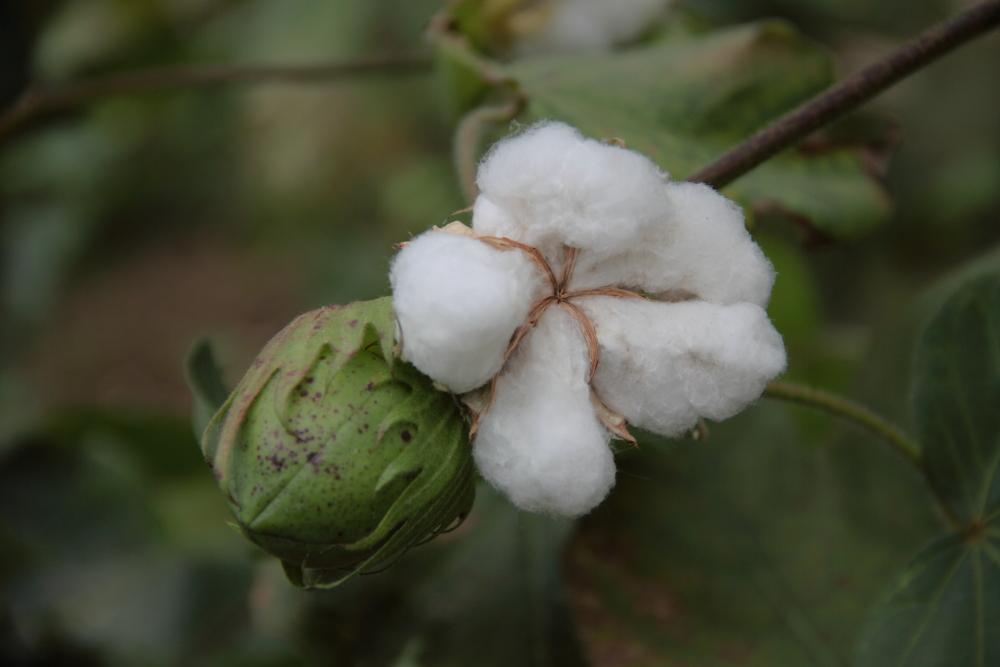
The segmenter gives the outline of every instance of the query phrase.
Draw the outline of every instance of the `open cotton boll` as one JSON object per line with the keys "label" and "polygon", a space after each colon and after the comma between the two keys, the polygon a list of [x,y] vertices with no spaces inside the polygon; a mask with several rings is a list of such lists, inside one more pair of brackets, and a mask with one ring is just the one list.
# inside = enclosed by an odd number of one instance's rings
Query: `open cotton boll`
{"label": "open cotton boll", "polygon": [[[477,181],[481,194],[508,216],[506,226],[517,240],[540,248],[548,256],[552,248],[567,244],[580,249],[607,253],[624,251],[636,244],[646,229],[671,215],[670,201],[665,187],[666,177],[655,164],[639,153],[584,137],[574,129],[562,123],[548,122],[535,125],[494,145],[478,168]],[[473,228],[481,232],[496,222],[495,215],[481,221],[482,211],[474,211]]]}
{"label": "open cotton boll", "polygon": [[439,231],[430,231],[414,239],[402,249],[393,262],[390,273],[394,308],[401,333],[402,357],[427,375],[458,393],[469,391],[483,385],[500,370],[507,345],[514,331],[525,319],[533,302],[539,297],[544,281],[537,268],[522,252],[497,250],[473,238]]}
{"label": "open cotton boll", "polygon": [[686,292],[702,300],[723,304],[748,302],[766,307],[775,277],[774,268],[746,229],[743,213],[739,206],[706,185],[691,183],[669,183],[667,189],[671,202],[671,214],[647,230],[644,240],[630,251],[609,257],[593,254],[581,256],[577,263],[572,288],[581,289],[613,284],[623,285],[654,294],[666,291]]}
{"label": "open cotton boll", "polygon": [[782,339],[759,306],[747,303],[719,305],[698,301],[671,303],[600,296],[581,299],[580,304],[595,325],[601,352],[600,365],[594,380],[595,389],[607,405],[624,416],[633,425],[668,436],[678,435],[694,426],[700,416],[720,420],[731,417],[759,398],[767,383],[784,370],[786,361]]}
{"label": "open cotton boll", "polygon": [[615,470],[609,434],[596,418],[587,381],[589,359],[586,347],[576,322],[562,308],[549,308],[536,328],[525,340],[498,381],[494,403],[482,416],[474,444],[473,455],[482,475],[521,509],[561,516],[579,516],[589,511],[603,500],[614,484]]}
{"label": "open cotton boll", "polygon": [[553,10],[550,20],[539,30],[523,37],[515,45],[515,51],[521,55],[544,53],[573,53],[605,51],[616,45],[628,42],[638,37],[649,28],[669,4],[669,0],[552,0]]}

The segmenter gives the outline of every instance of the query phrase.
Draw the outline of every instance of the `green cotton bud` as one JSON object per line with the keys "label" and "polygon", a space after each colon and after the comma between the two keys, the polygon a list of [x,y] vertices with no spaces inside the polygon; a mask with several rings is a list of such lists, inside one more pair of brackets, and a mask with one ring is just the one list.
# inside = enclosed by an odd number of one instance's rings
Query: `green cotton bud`
{"label": "green cotton bud", "polygon": [[466,423],[452,396],[435,389],[429,379],[394,356],[395,321],[390,297],[370,301],[322,308],[299,316],[268,343],[206,429],[201,449],[228,500],[240,529],[253,542],[282,561],[292,582],[307,587],[336,585],[353,574],[379,570],[396,561],[407,549],[453,527],[467,515],[474,498],[473,470]]}

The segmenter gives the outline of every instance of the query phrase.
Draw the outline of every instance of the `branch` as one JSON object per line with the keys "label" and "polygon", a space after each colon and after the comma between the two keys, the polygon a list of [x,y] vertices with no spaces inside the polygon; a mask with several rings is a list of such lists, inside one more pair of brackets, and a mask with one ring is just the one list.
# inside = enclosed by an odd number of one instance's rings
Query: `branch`
{"label": "branch", "polygon": [[243,83],[280,83],[297,84],[329,81],[364,74],[407,74],[424,70],[432,63],[429,57],[418,54],[397,55],[333,63],[281,66],[170,66],[113,73],[54,88],[34,87],[24,92],[14,105],[0,113],[0,139],[28,121],[44,115],[68,109],[106,96]]}
{"label": "branch", "polygon": [[865,406],[833,393],[785,381],[774,381],[769,384],[764,392],[765,396],[797,403],[819,409],[851,421],[881,438],[922,470],[923,466],[920,446],[912,440],[898,427]]}
{"label": "branch", "polygon": [[928,30],[879,61],[859,71],[788,113],[728,151],[711,164],[690,177],[690,181],[706,183],[720,189],[781,151],[796,144],[812,132],[861,105],[904,78],[963,44],[1000,25],[1000,0],[988,0],[943,23]]}
{"label": "branch", "polygon": [[881,438],[912,463],[929,484],[929,488],[944,519],[953,529],[962,530],[964,525],[962,520],[951,510],[949,505],[940,495],[930,480],[924,461],[920,445],[904,433],[900,428],[863,405],[833,393],[785,381],[772,381],[765,390],[764,396],[812,407],[853,422],[868,431]]}
{"label": "branch", "polygon": [[466,114],[459,123],[455,133],[453,156],[463,194],[467,203],[473,204],[478,194],[476,182],[476,172],[479,155],[479,148],[482,138],[493,125],[510,121],[518,115],[524,106],[523,98],[517,97],[497,106],[484,106],[474,109]]}

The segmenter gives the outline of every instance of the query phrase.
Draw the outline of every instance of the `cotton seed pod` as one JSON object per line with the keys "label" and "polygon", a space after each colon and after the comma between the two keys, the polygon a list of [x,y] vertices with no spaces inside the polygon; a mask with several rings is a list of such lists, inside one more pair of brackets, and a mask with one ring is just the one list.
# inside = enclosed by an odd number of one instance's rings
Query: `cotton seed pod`
{"label": "cotton seed pod", "polygon": [[394,359],[394,318],[389,297],[367,302],[321,308],[299,316],[268,343],[206,429],[201,449],[229,502],[240,529],[253,542],[282,561],[291,581],[304,587],[334,586],[353,574],[384,568],[408,549],[459,523],[470,510],[475,492],[467,426],[452,397],[433,388],[431,381],[406,363]]}

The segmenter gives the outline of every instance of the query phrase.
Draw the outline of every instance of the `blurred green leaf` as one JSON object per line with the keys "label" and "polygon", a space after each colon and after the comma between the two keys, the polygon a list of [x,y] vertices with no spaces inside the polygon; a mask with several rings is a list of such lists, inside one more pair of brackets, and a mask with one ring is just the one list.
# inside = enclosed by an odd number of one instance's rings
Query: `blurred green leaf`
{"label": "blurred green leaf", "polygon": [[852,431],[839,442],[801,442],[789,409],[767,401],[738,417],[711,427],[707,442],[644,440],[639,448],[619,455],[618,483],[609,500],[583,522],[578,538],[571,544],[569,574],[574,614],[591,661],[598,665],[624,655],[623,665],[650,666],[668,665],[789,667],[845,665],[866,611],[899,558],[920,543],[929,522],[919,481],[870,438]]}
{"label": "blurred green leaf", "polygon": [[423,649],[420,664],[438,667],[461,667],[472,664],[482,667],[521,665],[527,667],[574,666],[583,664],[567,612],[560,562],[564,547],[572,529],[570,522],[519,512],[504,499],[486,488],[480,488],[477,494],[476,512],[469,518],[470,531],[459,536],[450,550],[441,556],[439,565],[432,574],[411,589],[411,602],[419,614]]}
{"label": "blurred green leaf", "polygon": [[[833,79],[830,55],[782,22],[764,22],[696,36],[678,36],[652,45],[610,55],[537,58],[517,62],[506,68],[528,97],[528,110],[534,117],[564,120],[592,136],[623,139],[627,145],[648,155],[680,179],[692,173],[772,119],[829,85]],[[859,156],[849,149],[828,146],[820,150],[791,150],[771,160],[727,188],[726,192],[745,205],[783,212],[808,221],[826,236],[847,239],[860,237],[886,219],[889,204],[883,190],[865,171]]]}
{"label": "blurred green leaf", "polygon": [[44,441],[27,441],[12,447],[4,456],[0,470],[0,534],[8,536],[27,556],[16,565],[24,571],[37,562],[54,562],[84,559],[135,547],[149,540],[154,530],[150,509],[144,505],[139,481],[130,470],[98,452],[61,448]]}
{"label": "blurred green leaf", "polygon": [[476,65],[475,59],[471,58],[467,50],[450,41],[442,41],[437,46],[435,53],[435,70],[439,88],[443,94],[446,110],[456,117],[466,110],[475,106],[489,92],[489,86],[483,81],[483,77]]}
{"label": "blurred green leaf", "polygon": [[859,652],[859,667],[881,667],[885,665],[904,667],[925,667],[944,665],[951,667],[983,667],[1000,664],[1000,564],[1000,532],[995,519],[982,534],[975,536],[950,535],[937,541],[925,549],[902,574],[889,596],[875,611]]}
{"label": "blurred green leaf", "polygon": [[955,514],[965,522],[983,522],[1000,508],[1000,343],[1000,272],[970,281],[956,291],[929,323],[918,345],[914,373],[914,413],[918,434],[923,444],[929,475],[935,487]]}
{"label": "blurred green leaf", "polygon": [[192,395],[192,423],[196,439],[200,439],[209,422],[228,397],[229,393],[225,386],[211,343],[207,340],[199,340],[192,348],[185,362],[186,376]]}
{"label": "blurred green leaf", "polygon": [[[11,447],[0,461],[0,566],[0,610],[8,609],[14,619],[26,661],[14,664],[40,664],[54,652],[87,650],[99,665],[149,665],[190,664],[190,659],[231,643],[247,628],[245,597],[249,581],[249,563],[230,552],[225,562],[183,552],[163,532],[154,505],[156,485],[130,457],[137,447],[117,447],[107,432],[83,430],[71,441],[54,443],[39,435]],[[198,523],[202,514],[189,515],[188,523]]]}
{"label": "blurred green leaf", "polygon": [[780,331],[787,347],[815,354],[815,338],[821,333],[822,307],[818,285],[812,268],[799,245],[774,236],[757,235],[756,239],[775,268],[777,276],[768,305],[768,313],[776,329]]}
{"label": "blurred green leaf", "polygon": [[918,345],[914,373],[914,407],[917,430],[923,444],[928,474],[939,496],[965,528],[940,539],[923,551],[900,577],[883,603],[874,612],[859,651],[861,666],[893,665],[915,667],[945,664],[956,667],[1000,664],[1000,554],[1000,329],[1000,272],[972,278],[954,292],[929,323]]}
{"label": "blurred green leaf", "polygon": [[100,441],[105,449],[117,452],[142,474],[152,479],[177,478],[204,471],[204,461],[198,452],[196,439],[192,436],[190,424],[181,418],[127,409],[110,410],[94,409],[78,409],[58,412],[48,418],[42,430],[56,442],[71,451],[79,447],[79,443],[95,440]]}

